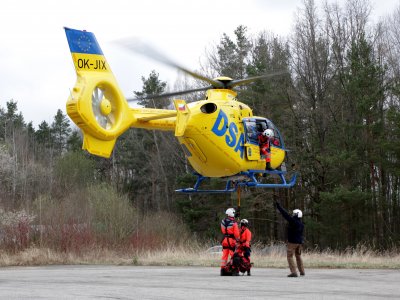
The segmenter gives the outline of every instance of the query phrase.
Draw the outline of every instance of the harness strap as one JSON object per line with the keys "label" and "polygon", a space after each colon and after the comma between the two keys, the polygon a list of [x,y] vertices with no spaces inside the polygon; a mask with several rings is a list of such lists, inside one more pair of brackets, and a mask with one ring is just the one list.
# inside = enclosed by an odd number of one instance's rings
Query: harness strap
{"label": "harness strap", "polygon": [[223,249],[226,249],[233,250],[234,252],[235,248],[230,246],[229,247],[227,246],[223,246]]}
{"label": "harness strap", "polygon": [[227,249],[231,249],[234,247],[231,246],[229,236],[232,235],[228,233],[227,228],[225,225],[225,239],[226,237],[228,242],[229,248]]}

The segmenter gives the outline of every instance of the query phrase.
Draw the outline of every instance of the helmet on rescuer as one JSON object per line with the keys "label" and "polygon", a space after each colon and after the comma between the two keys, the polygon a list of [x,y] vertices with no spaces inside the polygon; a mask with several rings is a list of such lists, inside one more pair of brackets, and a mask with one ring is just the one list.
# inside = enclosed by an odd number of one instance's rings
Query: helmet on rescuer
{"label": "helmet on rescuer", "polygon": [[246,226],[247,227],[249,223],[247,219],[242,219],[240,222],[241,226]]}
{"label": "helmet on rescuer", "polygon": [[298,218],[302,218],[302,214],[303,215],[301,210],[297,209],[293,210],[293,216],[297,216]]}
{"label": "helmet on rescuer", "polygon": [[235,217],[235,209],[233,208],[228,208],[226,211],[226,215],[230,217]]}
{"label": "helmet on rescuer", "polygon": [[270,138],[274,136],[273,130],[271,129],[266,129],[263,133],[263,135]]}

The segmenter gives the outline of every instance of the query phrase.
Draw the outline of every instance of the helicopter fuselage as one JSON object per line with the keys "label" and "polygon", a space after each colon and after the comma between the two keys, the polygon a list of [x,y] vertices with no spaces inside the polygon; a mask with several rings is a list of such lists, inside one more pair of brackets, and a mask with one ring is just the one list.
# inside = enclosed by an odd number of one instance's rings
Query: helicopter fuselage
{"label": "helicopter fuselage", "polygon": [[[252,118],[253,114],[249,106],[236,100],[236,92],[225,89],[213,89],[207,91],[207,99],[187,104],[190,114],[183,135],[177,137],[183,149],[188,160],[196,172],[206,177],[220,177],[231,176],[250,169],[264,170],[266,166],[266,160],[260,155],[259,144],[249,143],[247,130],[244,120]],[[150,109],[145,121],[132,122],[131,127],[161,130],[175,131],[176,123],[176,118],[170,118],[151,120],[151,112],[168,114],[168,110],[156,110]],[[282,148],[271,146],[271,165],[274,169],[282,164],[286,152]],[[139,111],[143,114],[143,109],[132,109],[133,115],[137,115]]]}

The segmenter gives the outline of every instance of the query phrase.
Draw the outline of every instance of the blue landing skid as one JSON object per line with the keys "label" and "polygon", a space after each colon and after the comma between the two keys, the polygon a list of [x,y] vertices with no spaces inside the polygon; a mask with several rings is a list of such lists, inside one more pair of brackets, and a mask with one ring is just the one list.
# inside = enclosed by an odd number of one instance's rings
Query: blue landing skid
{"label": "blue landing skid", "polygon": [[[227,181],[225,189],[215,190],[203,190],[199,189],[200,185],[204,179],[208,178],[201,175],[197,173],[197,180],[193,188],[188,188],[176,190],[176,192],[189,194],[196,193],[231,193],[236,191],[238,187],[243,187],[243,186],[259,188],[290,188],[294,186],[296,182],[297,177],[297,173],[294,174],[289,182],[287,182],[284,176],[287,172],[278,170],[250,170],[246,172],[241,172],[234,176],[226,177]],[[261,183],[257,178],[262,178],[261,174],[276,175],[280,178],[281,182],[279,183]]]}

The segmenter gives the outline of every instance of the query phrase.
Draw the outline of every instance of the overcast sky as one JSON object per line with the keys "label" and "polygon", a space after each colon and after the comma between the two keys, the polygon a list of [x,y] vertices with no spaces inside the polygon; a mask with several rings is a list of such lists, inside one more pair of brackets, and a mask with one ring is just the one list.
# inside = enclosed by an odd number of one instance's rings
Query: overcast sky
{"label": "overcast sky", "polygon": [[[303,7],[302,0],[232,0],[228,1],[204,0],[199,1],[181,0],[144,0],[140,1],[122,0],[70,0],[66,1],[46,0],[2,0],[0,8],[0,107],[5,108],[6,102],[12,99],[17,102],[26,122],[32,121],[36,127],[40,122],[45,121],[51,124],[58,109],[66,113],[65,104],[76,77],[63,27],[90,31],[94,33],[126,97],[133,96],[133,91],[141,90],[142,85],[141,76],[147,77],[152,69],[159,73],[161,79],[173,86],[177,76],[176,72],[163,66],[156,62],[150,61],[136,54],[129,54],[116,45],[115,41],[122,38],[133,37],[139,38],[165,52],[167,56],[189,69],[199,69],[199,60],[204,54],[206,49],[210,49],[218,43],[223,33],[231,34],[240,25],[247,26],[249,34],[256,34],[264,30],[283,36],[288,35],[292,28],[295,14],[299,7]],[[388,14],[400,5],[400,0],[380,0],[378,5],[371,2],[374,6],[374,15],[381,16]]]}

